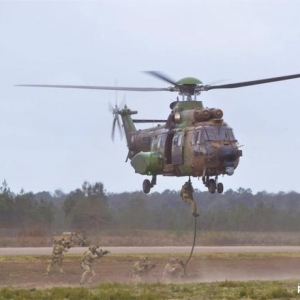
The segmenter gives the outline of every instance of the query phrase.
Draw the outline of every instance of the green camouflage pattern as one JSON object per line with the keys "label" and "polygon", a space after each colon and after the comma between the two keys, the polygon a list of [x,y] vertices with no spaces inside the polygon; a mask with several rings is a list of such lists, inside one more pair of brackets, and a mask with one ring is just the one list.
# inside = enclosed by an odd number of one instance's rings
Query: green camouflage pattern
{"label": "green camouflage pattern", "polygon": [[195,201],[193,198],[193,194],[194,190],[191,183],[190,182],[186,182],[182,187],[180,194],[181,197],[184,202],[190,205],[190,209],[192,214],[194,215],[197,214],[197,206]]}
{"label": "green camouflage pattern", "polygon": [[63,245],[59,243],[55,243],[53,247],[53,250],[51,262],[49,264],[46,271],[46,274],[48,274],[51,272],[51,268],[55,265],[58,265],[60,270],[61,275],[62,274],[64,273],[63,270],[62,265],[64,252],[68,252],[68,248]]}
{"label": "green camouflage pattern", "polygon": [[180,282],[181,280],[184,276],[184,265],[182,261],[176,258],[172,258],[165,266],[163,272],[163,280],[165,283]]}
{"label": "green camouflage pattern", "polygon": [[148,276],[150,272],[156,265],[150,262],[148,258],[149,257],[142,257],[139,261],[135,262],[132,268],[131,276],[131,280],[136,283],[140,282]]}
{"label": "green camouflage pattern", "polygon": [[94,275],[95,277],[95,272],[93,268],[93,263],[96,258],[100,258],[109,253],[111,253],[109,251],[100,249],[94,245],[90,245],[89,250],[85,251],[81,260],[81,267],[84,271],[81,277],[80,284],[84,284],[85,283],[88,276],[90,277],[88,281],[88,282],[92,282]]}
{"label": "green camouflage pattern", "polygon": [[64,240],[66,244],[67,244],[71,247],[75,247],[77,246],[82,247],[86,246],[86,238],[82,233],[72,232],[63,232],[61,235],[53,236],[52,241],[53,243],[57,242],[61,240]]}

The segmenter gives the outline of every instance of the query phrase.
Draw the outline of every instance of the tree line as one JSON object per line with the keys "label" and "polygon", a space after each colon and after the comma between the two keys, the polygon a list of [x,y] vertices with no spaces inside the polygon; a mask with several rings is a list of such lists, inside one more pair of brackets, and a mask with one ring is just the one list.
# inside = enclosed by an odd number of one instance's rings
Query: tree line
{"label": "tree line", "polygon": [[[101,182],[92,183],[84,182],[81,187],[67,194],[58,190],[53,193],[47,192],[41,192],[35,193],[22,191],[17,194],[11,191],[5,180],[0,188],[0,228],[41,228],[45,230],[54,230],[58,229],[85,231],[103,229],[140,229],[163,230],[181,230],[190,229],[194,221],[189,210],[189,206],[182,201],[178,191],[165,190],[162,194],[156,192],[146,195],[142,192],[129,192],[116,194],[107,192]],[[228,190],[221,195],[195,190],[194,197],[200,214],[197,225],[199,230],[234,231],[300,231],[300,226],[300,194],[293,192],[286,193],[282,192],[277,193],[259,192],[255,194],[249,189],[240,188],[236,191]]]}

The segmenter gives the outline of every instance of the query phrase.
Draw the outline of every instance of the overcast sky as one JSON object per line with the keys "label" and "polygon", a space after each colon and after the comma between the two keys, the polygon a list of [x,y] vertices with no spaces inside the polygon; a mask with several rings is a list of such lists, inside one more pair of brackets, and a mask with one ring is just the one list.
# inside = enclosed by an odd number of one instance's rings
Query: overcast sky
{"label": "overcast sky", "polygon": [[[127,153],[126,142],[116,137],[114,144],[110,138],[113,119],[107,103],[121,102],[124,97],[130,109],[139,110],[138,118],[166,118],[169,113],[169,103],[177,98],[175,93],[161,92],[151,93],[25,88],[13,86],[21,83],[50,84],[111,85],[145,87],[167,87],[168,85],[141,72],[147,70],[159,70],[178,80],[183,77],[193,76],[208,84],[222,80],[227,83],[300,73],[300,1],[278,0],[237,1],[231,0],[208,1],[193,0],[71,1],[0,1],[0,134],[1,138],[0,155],[0,181],[6,180],[13,191],[52,191],[59,189],[68,192],[77,188],[86,180],[92,183],[101,181],[108,192],[139,191],[146,176],[136,175],[129,162],[125,163]],[[300,79],[230,90],[214,90],[201,94],[205,106],[222,108],[224,119],[232,128],[244,152],[234,176],[221,178],[226,189],[249,188],[254,192],[300,191],[298,172],[300,168],[299,149]],[[159,176],[154,191],[160,192],[166,189],[179,190],[185,179]],[[201,182],[194,178],[193,183],[195,188],[205,190]]]}

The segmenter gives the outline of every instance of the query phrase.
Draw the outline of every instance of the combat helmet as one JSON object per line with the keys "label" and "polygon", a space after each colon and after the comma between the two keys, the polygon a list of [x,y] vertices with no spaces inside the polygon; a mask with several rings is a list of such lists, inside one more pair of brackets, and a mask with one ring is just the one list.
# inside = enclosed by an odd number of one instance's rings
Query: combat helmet
{"label": "combat helmet", "polygon": [[97,248],[95,245],[90,245],[88,249],[93,252],[95,252]]}
{"label": "combat helmet", "polygon": [[65,240],[66,239],[62,238],[58,240],[57,243],[61,245],[63,245],[63,244]]}
{"label": "combat helmet", "polygon": [[141,256],[143,257],[140,257],[140,261],[142,262],[146,262],[148,259],[149,258],[145,256]]}

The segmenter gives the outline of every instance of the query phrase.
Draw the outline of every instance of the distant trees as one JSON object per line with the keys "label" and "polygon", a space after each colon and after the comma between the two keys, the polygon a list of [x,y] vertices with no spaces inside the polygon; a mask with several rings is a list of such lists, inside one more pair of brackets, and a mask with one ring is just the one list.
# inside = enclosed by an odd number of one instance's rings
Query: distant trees
{"label": "distant trees", "polygon": [[39,226],[43,228],[51,226],[54,218],[54,206],[52,202],[48,200],[41,198],[38,200],[35,199],[35,195],[32,193],[26,193],[22,190],[20,194],[15,195],[15,194],[11,192],[7,185],[6,181],[4,181],[0,190],[0,227],[5,228],[13,228],[28,227]]}
{"label": "distant trees", "polygon": [[[237,231],[296,231],[300,230],[300,218],[298,218],[300,211],[300,194],[294,192],[286,193],[271,194],[266,192],[260,192],[254,195],[250,189],[239,188],[237,191],[229,190],[220,195],[212,195],[207,192],[196,191],[194,197],[197,203],[200,216],[198,222],[198,230]],[[153,193],[145,196],[142,192],[115,194],[108,195],[108,202],[111,208],[112,214],[115,220],[115,226],[121,226],[127,228],[156,229],[173,230],[184,230],[192,227],[193,219],[190,214],[189,206],[182,202],[178,192],[166,190],[162,193]]]}
{"label": "distant trees", "polygon": [[[34,227],[50,229],[83,230],[110,228],[167,230],[183,230],[190,229],[193,225],[193,219],[190,213],[189,206],[182,201],[178,191],[165,190],[162,194],[156,192],[146,195],[141,192],[124,193],[118,194],[106,193],[101,182],[94,183],[84,182],[82,187],[66,194],[57,189],[53,194],[46,192],[35,193],[22,191],[18,194],[13,194],[5,180],[0,187],[0,228],[15,228]],[[200,215],[197,223],[199,230],[234,231],[300,231],[300,194],[295,192],[271,194],[264,191],[255,194],[249,189],[240,188],[236,191],[228,190],[220,195],[212,195],[207,192],[196,191],[194,195]]]}
{"label": "distant trees", "polygon": [[103,184],[98,182],[94,184],[91,184],[87,182],[83,182],[82,189],[77,189],[69,194],[66,198],[63,205],[63,209],[65,213],[66,217],[66,222],[70,227],[84,230],[91,229],[98,229],[109,224],[111,220],[111,216],[107,202],[107,197],[104,191]]}
{"label": "distant trees", "polygon": [[8,187],[6,182],[5,180],[0,188],[0,221],[1,227],[8,227],[12,225],[12,222],[11,217],[13,216],[14,212],[14,206],[13,195]]}

